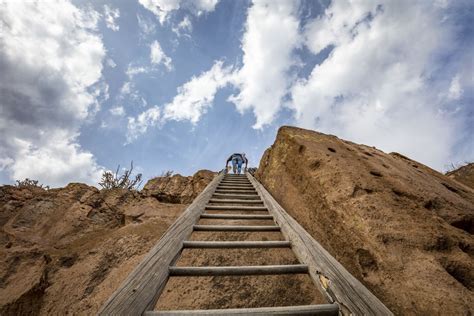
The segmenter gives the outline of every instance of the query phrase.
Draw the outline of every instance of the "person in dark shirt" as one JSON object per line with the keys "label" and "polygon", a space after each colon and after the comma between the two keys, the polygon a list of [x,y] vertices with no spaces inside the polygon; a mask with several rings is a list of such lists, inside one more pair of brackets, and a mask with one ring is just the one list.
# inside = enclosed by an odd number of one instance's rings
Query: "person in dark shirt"
{"label": "person in dark shirt", "polygon": [[246,157],[245,153],[234,153],[227,159],[226,164],[226,171],[228,167],[228,164],[231,160],[234,174],[241,174],[242,164],[245,163],[245,171],[247,170],[248,160]]}

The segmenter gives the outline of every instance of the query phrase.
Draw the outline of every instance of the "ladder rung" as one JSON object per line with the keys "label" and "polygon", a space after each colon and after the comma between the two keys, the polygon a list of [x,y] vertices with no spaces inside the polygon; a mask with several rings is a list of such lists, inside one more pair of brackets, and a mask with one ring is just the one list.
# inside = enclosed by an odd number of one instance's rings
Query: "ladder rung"
{"label": "ladder rung", "polygon": [[220,219],[247,219],[251,220],[256,219],[273,219],[273,216],[271,215],[249,214],[251,215],[245,214],[203,214],[202,213],[201,218]]}
{"label": "ladder rung", "polygon": [[209,203],[233,203],[252,204],[263,204],[263,201],[261,200],[247,200],[229,199],[211,199],[210,198]]}
{"label": "ladder rung", "polygon": [[238,190],[216,189],[215,193],[222,193],[239,194],[243,194],[248,195],[252,194],[253,195],[258,195],[257,191],[254,190],[250,190],[246,191]]}
{"label": "ladder rung", "polygon": [[218,185],[217,188],[226,189],[246,190],[249,190],[254,189],[254,186],[244,186],[226,185]]}
{"label": "ladder rung", "polygon": [[228,205],[230,206],[222,205],[208,205],[204,207],[207,210],[242,210],[261,211],[267,211],[268,209],[264,206],[236,206]]}
{"label": "ladder rung", "polygon": [[339,315],[339,306],[336,304],[321,304],[319,305],[286,306],[278,307],[270,307],[248,308],[224,309],[194,310],[158,311],[149,311],[145,312],[145,316],[168,316],[191,315],[226,315],[243,316],[248,315],[252,316],[269,315],[283,315],[287,316],[292,315],[304,315],[327,316],[335,316]]}
{"label": "ladder rung", "polygon": [[301,274],[308,273],[308,265],[296,264],[294,265],[279,265],[257,266],[216,266],[208,267],[210,266],[202,267],[182,267],[170,266],[169,268],[170,276],[216,276],[239,275],[264,275],[287,274]]}
{"label": "ladder rung", "polygon": [[252,226],[248,225],[194,225],[193,227],[195,231],[280,231],[280,226],[270,225]]}
{"label": "ladder rung", "polygon": [[230,194],[214,193],[211,198],[233,199],[240,199],[257,200],[261,200],[259,196],[254,194],[247,195],[245,194]]}
{"label": "ladder rung", "polygon": [[232,183],[241,184],[250,184],[252,183],[248,180],[228,180],[222,179],[220,183],[229,183],[234,184]]}
{"label": "ladder rung", "polygon": [[183,248],[284,248],[291,247],[290,241],[183,241]]}

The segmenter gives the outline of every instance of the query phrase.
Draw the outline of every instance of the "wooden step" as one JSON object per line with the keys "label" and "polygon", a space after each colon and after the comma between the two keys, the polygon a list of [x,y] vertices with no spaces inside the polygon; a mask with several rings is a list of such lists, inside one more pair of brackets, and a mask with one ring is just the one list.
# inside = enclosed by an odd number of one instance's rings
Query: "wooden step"
{"label": "wooden step", "polygon": [[241,181],[222,181],[218,184],[222,184],[237,185],[250,185],[248,186],[253,185],[250,182],[246,181],[247,182]]}
{"label": "wooden step", "polygon": [[303,274],[308,273],[308,266],[303,264],[296,264],[294,265],[277,265],[255,266],[223,266],[201,267],[182,267],[170,266],[169,269],[170,276],[218,276],[241,275],[264,275],[287,274]]}
{"label": "wooden step", "polygon": [[266,211],[268,210],[267,207],[263,206],[243,206],[225,205],[206,205],[205,208],[205,210],[236,210],[255,211]]}
{"label": "wooden step", "polygon": [[238,188],[251,189],[255,189],[255,187],[253,185],[249,184],[244,184],[226,183],[219,183],[218,187],[223,187]]}
{"label": "wooden step", "polygon": [[222,203],[227,204],[225,203],[242,204],[263,204],[263,201],[259,200],[250,200],[232,199],[211,199],[210,198],[209,203]]}
{"label": "wooden step", "polygon": [[237,199],[256,200],[261,200],[259,196],[257,195],[252,194],[248,195],[244,194],[237,194],[215,193],[212,195],[212,199]]}
{"label": "wooden step", "polygon": [[245,316],[250,315],[250,316],[273,315],[283,315],[287,316],[302,315],[329,316],[335,316],[339,315],[339,306],[336,304],[322,304],[318,305],[289,306],[275,307],[244,308],[228,309],[219,309],[197,310],[187,310],[165,311],[146,311],[144,316],[168,316],[191,315],[224,315]]}
{"label": "wooden step", "polygon": [[257,195],[257,191],[253,190],[249,191],[235,190],[229,190],[217,189],[216,188],[215,193],[221,193],[238,194],[244,194],[248,195],[250,194]]}
{"label": "wooden step", "polygon": [[193,227],[194,231],[280,231],[280,227],[278,226],[272,226],[268,225],[264,226],[236,225],[194,225]]}
{"label": "wooden step", "polygon": [[250,220],[259,219],[269,219],[269,220],[273,219],[273,216],[271,215],[249,214],[251,215],[245,214],[203,214],[202,213],[201,218],[212,219],[246,219]]}
{"label": "wooden step", "polygon": [[252,183],[247,179],[222,179],[220,183],[228,182],[231,183]]}
{"label": "wooden step", "polygon": [[216,189],[217,190],[248,190],[255,190],[255,188],[253,187],[244,187],[228,186],[223,186],[219,185]]}
{"label": "wooden step", "polygon": [[291,247],[290,241],[183,241],[183,248],[286,248]]}

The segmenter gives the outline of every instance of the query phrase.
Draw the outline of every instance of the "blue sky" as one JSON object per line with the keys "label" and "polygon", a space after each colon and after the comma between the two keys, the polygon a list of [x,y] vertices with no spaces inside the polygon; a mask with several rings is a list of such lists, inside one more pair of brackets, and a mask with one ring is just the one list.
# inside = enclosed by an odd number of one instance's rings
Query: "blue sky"
{"label": "blue sky", "polygon": [[74,182],[95,184],[103,171],[127,165],[133,160],[136,168],[147,179],[169,170],[188,175],[200,169],[220,170],[232,152],[246,152],[252,166],[257,166],[264,150],[273,143],[277,129],[282,125],[293,125],[312,129],[379,148],[387,152],[397,151],[441,171],[449,164],[474,160],[473,30],[474,6],[471,1],[252,1],[208,0],[53,1],[39,2],[3,0],[0,6],[0,183],[9,183],[28,177],[53,186]]}

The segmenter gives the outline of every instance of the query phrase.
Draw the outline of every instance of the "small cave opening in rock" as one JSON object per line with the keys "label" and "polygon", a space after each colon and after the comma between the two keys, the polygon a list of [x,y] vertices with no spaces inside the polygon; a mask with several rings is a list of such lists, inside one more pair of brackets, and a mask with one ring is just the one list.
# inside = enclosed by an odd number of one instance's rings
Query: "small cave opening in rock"
{"label": "small cave opening in rock", "polygon": [[331,152],[336,153],[336,150],[334,148],[330,147],[326,148]]}
{"label": "small cave opening in rock", "polygon": [[457,220],[450,223],[453,226],[457,228],[465,231],[470,234],[473,234],[474,232],[474,222],[473,218],[464,218]]}
{"label": "small cave opening in rock", "polygon": [[382,177],[382,174],[378,171],[370,171],[370,174],[376,177]]}
{"label": "small cave opening in rock", "polygon": [[474,289],[474,280],[471,275],[469,268],[465,266],[461,263],[460,262],[443,260],[441,263],[443,267],[446,271],[448,273],[455,279],[465,287],[471,291]]}

